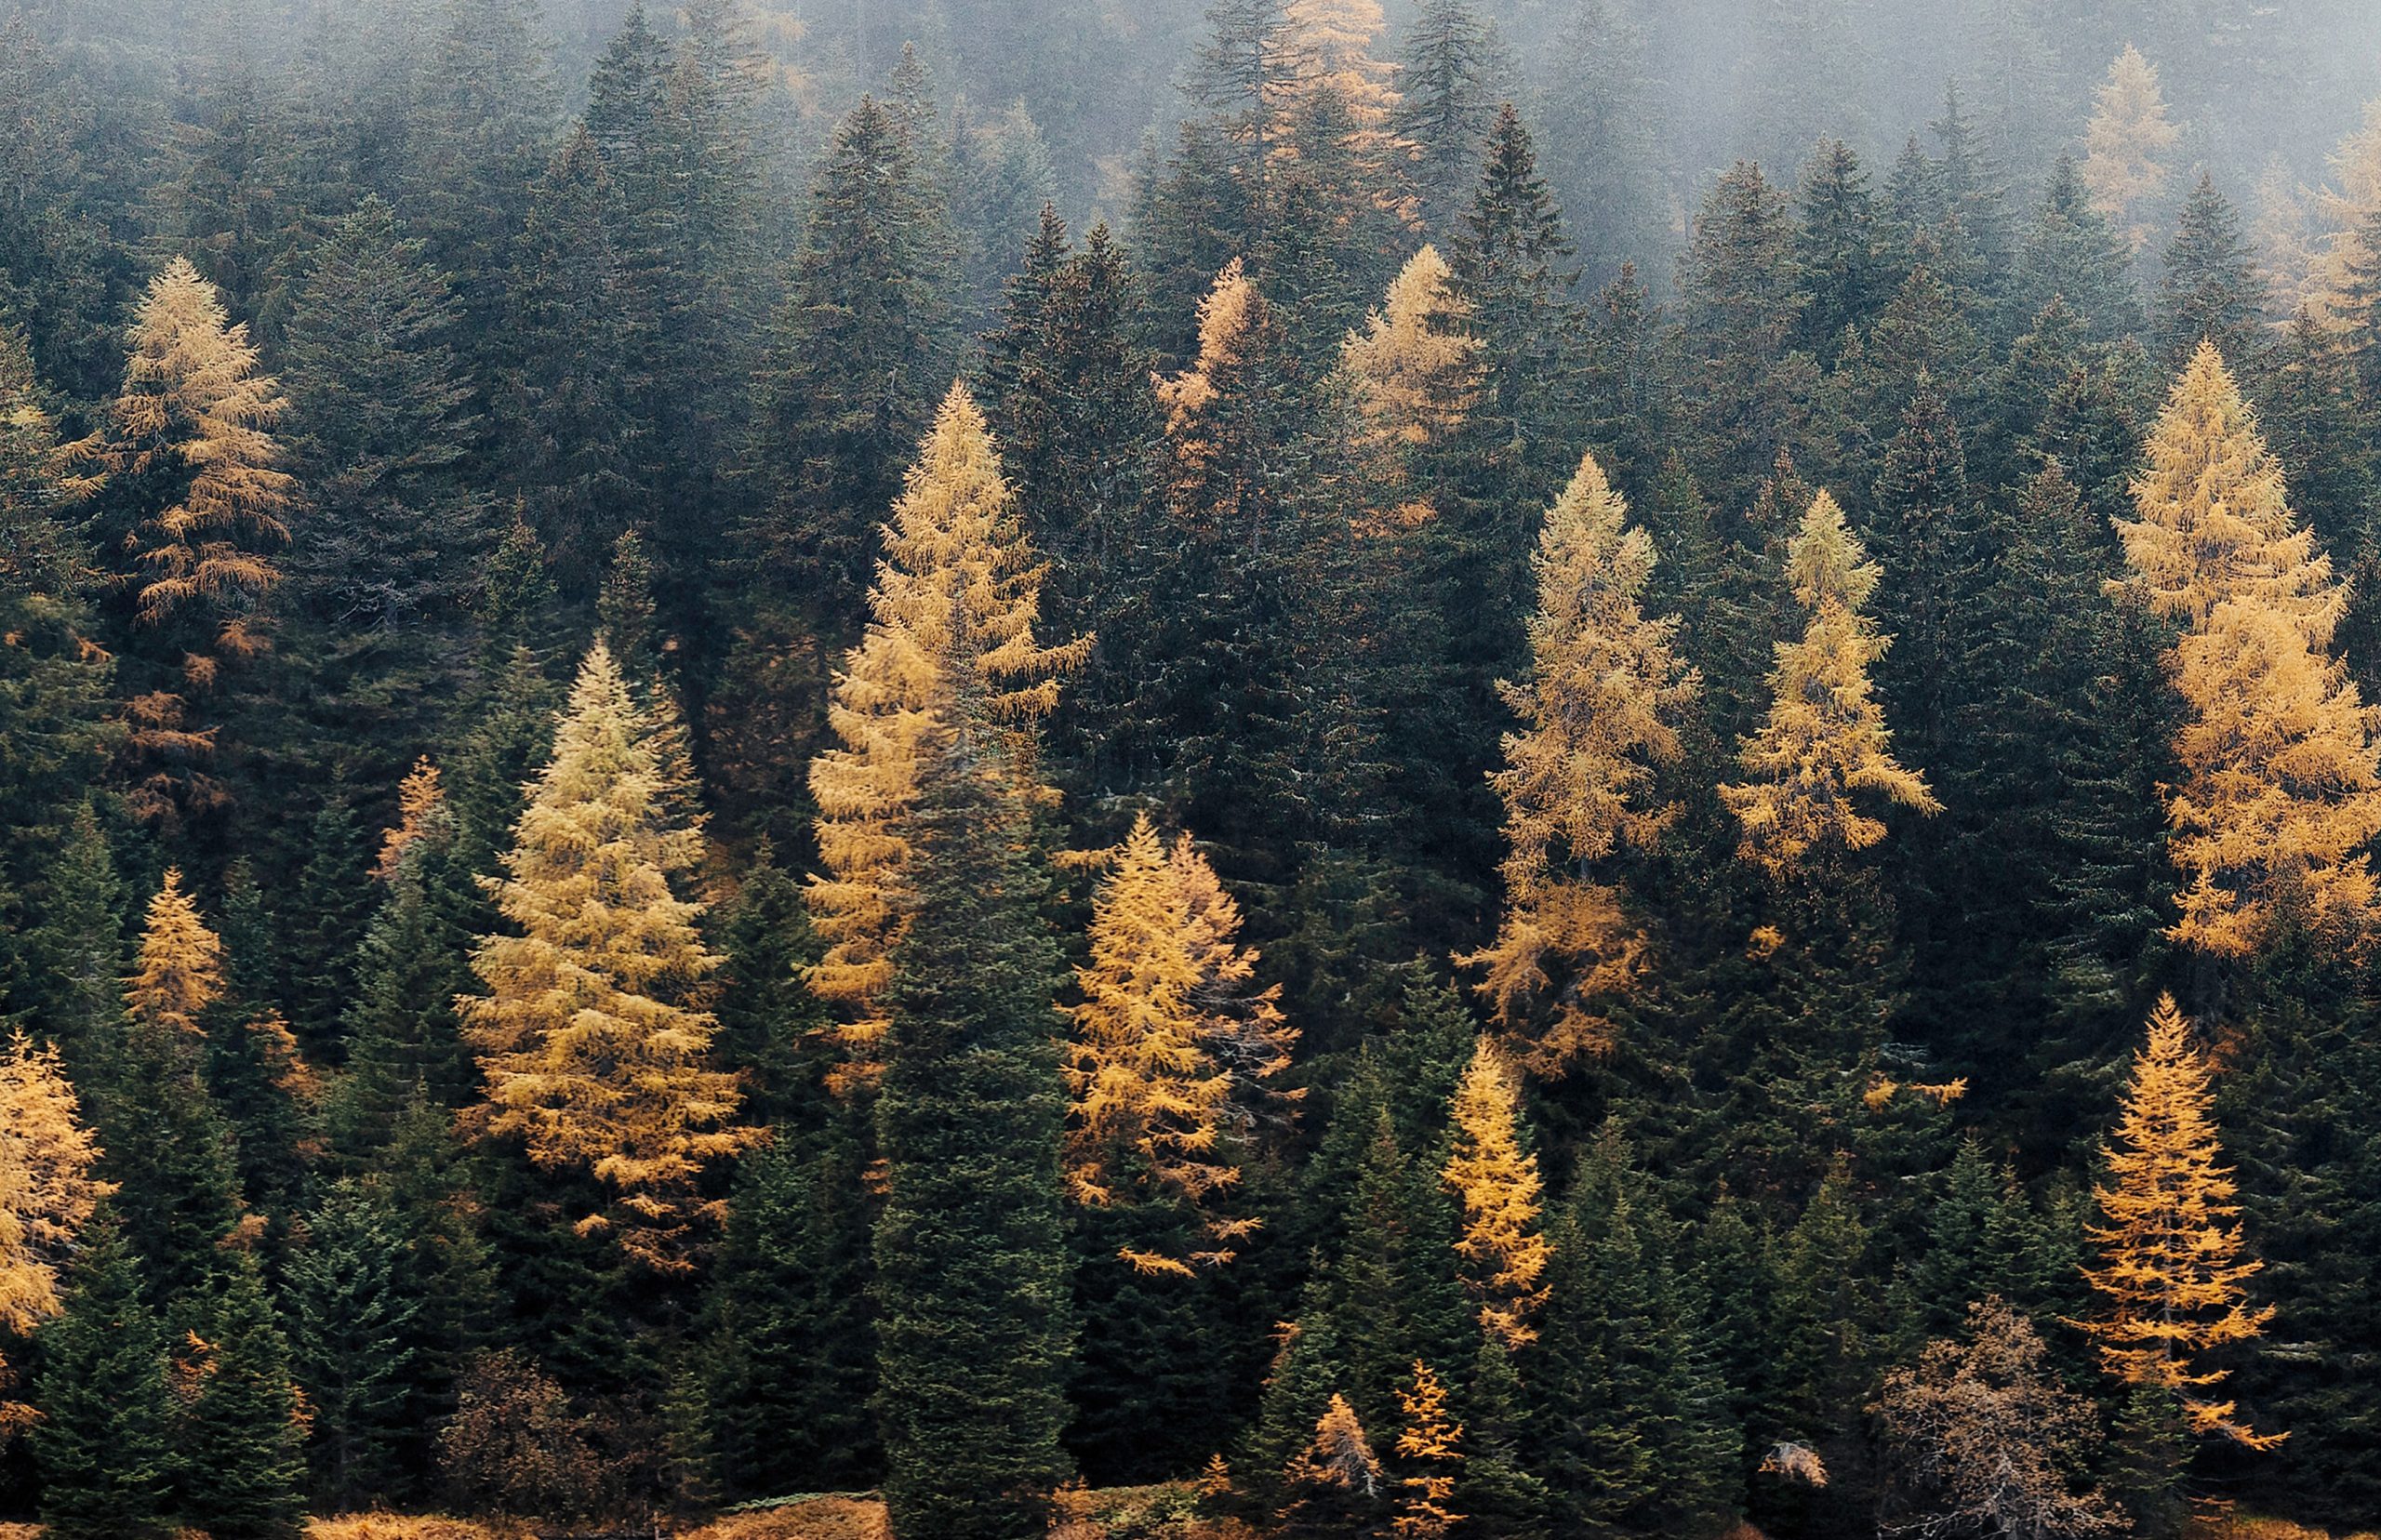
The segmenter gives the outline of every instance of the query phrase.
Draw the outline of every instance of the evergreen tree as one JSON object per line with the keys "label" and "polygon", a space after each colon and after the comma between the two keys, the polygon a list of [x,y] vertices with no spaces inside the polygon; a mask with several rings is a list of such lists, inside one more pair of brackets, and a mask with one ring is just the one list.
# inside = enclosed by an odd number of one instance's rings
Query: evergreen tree
{"label": "evergreen tree", "polygon": [[173,1431],[178,1504],[189,1517],[204,1517],[208,1534],[227,1540],[294,1540],[305,1531],[305,1465],[298,1391],[288,1371],[288,1348],[254,1262],[244,1255],[219,1277],[185,1350],[177,1350],[177,1368],[196,1388],[177,1417]]}
{"label": "evergreen tree", "polygon": [[840,628],[865,589],[876,522],[899,494],[901,467],[928,423],[932,393],[947,377],[939,273],[932,268],[934,211],[917,149],[886,107],[870,98],[841,124],[817,184],[789,305],[762,379],[757,429],[762,458],[778,467],[763,508],[742,533],[743,557],[773,589],[798,576],[830,628]]}
{"label": "evergreen tree", "polygon": [[1794,262],[1808,285],[1808,298],[1800,309],[1797,342],[1820,361],[1833,363],[1848,334],[1864,328],[1887,301],[1883,240],[1867,177],[1855,152],[1840,139],[1822,140],[1803,169],[1794,236]]}
{"label": "evergreen tree", "polygon": [[395,1481],[394,1461],[419,1375],[420,1302],[406,1294],[410,1251],[405,1217],[395,1211],[387,1194],[348,1178],[334,1184],[303,1221],[305,1244],[288,1259],[285,1294],[293,1371],[311,1414],[309,1436],[313,1490],[325,1503],[349,1510],[389,1494]]}
{"label": "evergreen tree", "polygon": [[2036,314],[2055,299],[2061,300],[2083,321],[2085,337],[2095,342],[2112,341],[2137,333],[2141,323],[2139,300],[2128,270],[2132,254],[2096,206],[2071,158],[2062,155],[2056,164],[2031,232],[2020,255],[2014,300],[2026,314]]}
{"label": "evergreen tree", "polygon": [[307,859],[291,889],[289,906],[276,916],[283,976],[278,997],[287,1003],[294,1029],[318,1052],[336,1048],[340,1016],[354,994],[356,950],[373,903],[366,843],[350,806],[335,794],[319,810],[308,827]]}
{"label": "evergreen tree", "polygon": [[41,1518],[47,1532],[67,1540],[169,1540],[180,1528],[170,1514],[171,1479],[178,1459],[163,1327],[143,1299],[133,1256],[113,1219],[103,1212],[93,1226],[94,1241],[77,1261],[64,1315],[45,1333],[36,1399],[41,1414],[31,1435],[42,1479]]}
{"label": "evergreen tree", "polygon": [[1715,182],[1694,219],[1692,237],[1679,272],[1681,348],[1697,369],[1690,381],[1690,407],[1710,448],[1716,492],[1728,498],[1769,469],[1784,442],[1788,353],[1802,324],[1802,275],[1793,261],[1795,229],[1788,201],[1755,165],[1739,162]]}
{"label": "evergreen tree", "polygon": [[1457,234],[1496,118],[1496,36],[1467,0],[1422,0],[1404,33],[1404,54],[1398,73],[1398,133],[1420,149],[1412,173],[1422,228],[1443,242]]}
{"label": "evergreen tree", "polygon": [[[1511,502],[1491,510],[1487,525],[1464,532],[1470,541],[1509,546],[1519,505],[1550,493],[1567,464],[1569,446],[1561,426],[1573,395],[1566,357],[1571,320],[1570,292],[1579,277],[1561,212],[1538,167],[1533,137],[1510,102],[1498,111],[1488,129],[1485,157],[1461,227],[1453,232],[1452,268],[1489,366],[1474,427],[1510,479],[1500,490]],[[1510,566],[1481,573],[1482,579],[1516,576]],[[1489,593],[1515,591],[1491,586]]]}
{"label": "evergreen tree", "polygon": [[358,744],[378,751],[352,769],[369,784],[390,779],[404,756],[432,737],[459,670],[474,561],[493,541],[486,498],[461,469],[480,427],[471,408],[473,392],[448,339],[454,319],[445,277],[426,265],[423,244],[405,238],[389,206],[369,196],[319,246],[286,329],[290,467],[305,488],[309,505],[289,559],[289,597],[302,618],[304,636],[290,648]]}
{"label": "evergreen tree", "polygon": [[2243,238],[2238,213],[2215,187],[2212,174],[2203,171],[2182,212],[2165,251],[2153,331],[2159,362],[2169,370],[2181,371],[2202,339],[2212,341],[2226,358],[2246,360],[2269,297]]}
{"label": "evergreen tree", "polygon": [[1583,271],[1597,284],[1608,282],[1628,263],[1649,265],[1666,222],[1668,137],[1660,83],[1650,60],[1644,31],[1629,0],[1578,0],[1555,40],[1540,117],[1547,147],[1550,181],[1578,244]]}
{"label": "evergreen tree", "polygon": [[1062,1478],[1063,1371],[1068,1337],[1058,1158],[1063,1112],[1050,994],[1057,957],[1036,912],[1044,883],[1031,857],[1026,797],[978,725],[938,731],[922,768],[914,825],[922,855],[910,876],[909,922],[892,949],[885,1069],[877,1104],[878,1141],[886,1170],[884,1207],[876,1230],[881,1387],[877,1402],[888,1461],[885,1489],[891,1523],[911,1533],[1024,1540],[1044,1531],[1051,1494]]}

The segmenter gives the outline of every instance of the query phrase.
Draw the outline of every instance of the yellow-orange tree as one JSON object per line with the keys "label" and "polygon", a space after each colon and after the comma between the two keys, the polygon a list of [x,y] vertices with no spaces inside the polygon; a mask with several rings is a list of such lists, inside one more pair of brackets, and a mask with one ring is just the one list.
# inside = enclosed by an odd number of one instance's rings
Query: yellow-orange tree
{"label": "yellow-orange tree", "polygon": [[2191,713],[2174,744],[2183,777],[2169,793],[2170,856],[2185,881],[2175,937],[2219,958],[2247,958],[2262,949],[2283,918],[2343,946],[2365,939],[2376,917],[2376,892],[2366,847],[2381,830],[2381,749],[2374,744],[2374,715],[2330,646],[2347,598],[2312,534],[2288,507],[2283,475],[2218,351],[2203,342],[2174,388],[2148,444],[2147,468],[2132,488],[2137,518],[2119,523],[2129,564],[2152,605],[2187,626],[2168,668]]}
{"label": "yellow-orange tree", "polygon": [[719,962],[697,931],[702,905],[678,896],[672,883],[698,860],[700,831],[666,816],[665,777],[650,723],[636,708],[619,670],[600,641],[585,659],[558,727],[552,759],[535,782],[499,879],[487,882],[503,916],[519,933],[483,939],[471,961],[487,993],[459,1002],[486,1081],[486,1129],[523,1139],[531,1161],[544,1167],[582,1166],[618,1193],[627,1224],[590,1215],[582,1230],[617,1228],[627,1253],[660,1271],[685,1269],[685,1241],[694,1218],[716,1216],[695,1188],[704,1164],[746,1146],[754,1135],[733,1122],[740,1097],[734,1079],[706,1062],[715,1021],[701,1006],[705,981]]}
{"label": "yellow-orange tree", "polygon": [[1483,1038],[1458,1085],[1452,1106],[1454,1145],[1443,1175],[1445,1184],[1462,1205],[1462,1233],[1457,1244],[1484,1331],[1510,1348],[1521,1347],[1536,1337],[1529,1320],[1545,1299],[1544,1275],[1552,1253],[1540,1228],[1542,1183],[1536,1155],[1524,1149],[1518,1083],[1512,1069],[1492,1039]]}
{"label": "yellow-orange tree", "polygon": [[[35,1045],[19,1029],[0,1048],[0,1334],[22,1337],[61,1310],[58,1268],[110,1187],[90,1175],[100,1152],[80,1118],[79,1103],[52,1047]],[[6,1399],[14,1383],[14,1370],[0,1355],[0,1438],[20,1428],[29,1410]]]}
{"label": "yellow-orange tree", "polygon": [[2113,61],[2095,97],[2095,110],[2086,132],[2086,157],[2079,169],[2095,208],[2115,227],[2136,253],[2146,245],[2152,232],[2147,219],[2172,174],[2162,158],[2180,139],[2181,131],[2167,116],[2157,69],[2130,44]]}
{"label": "yellow-orange tree", "polygon": [[1180,1201],[1197,1215],[1208,1245],[1186,1257],[1135,1247],[1121,1253],[1143,1272],[1188,1273],[1192,1265],[1227,1262],[1257,1221],[1223,1215],[1217,1201],[1241,1176],[1236,1156],[1270,1080],[1286,1067],[1295,1035],[1278,1008],[1279,986],[1254,990],[1255,951],[1238,947],[1239,909],[1185,834],[1168,850],[1145,815],[1137,818],[1095,900],[1088,964],[1075,970],[1079,991],[1067,1073],[1072,1098],[1066,1167],[1077,1199],[1094,1204]]}
{"label": "yellow-orange tree", "polygon": [[2222,1382],[2229,1372],[2203,1367],[2196,1356],[2255,1339],[2274,1314],[2274,1307],[2251,1308],[2244,1283],[2263,1264],[2244,1256],[2236,1184],[2219,1159],[2210,1062],[2189,1042],[2189,1026],[2171,996],[2162,998],[2149,1018],[2147,1042],[2136,1055],[2114,1136],[2104,1151],[2108,1181],[2095,1190],[2100,1219],[2086,1231],[2101,1254],[2102,1267],[2085,1271],[2103,1306],[2100,1315],[2081,1324],[2095,1338],[2102,1366],[2119,1380],[2176,1396],[2193,1431],[2221,1435],[2253,1449],[2270,1449],[2287,1434],[2257,1434],[2235,1417],[2236,1403],[2193,1394]]}
{"label": "yellow-orange tree", "polygon": [[188,895],[182,891],[180,869],[167,869],[160,890],[148,908],[135,970],[126,984],[126,1005],[136,1022],[195,1035],[202,1031],[201,1015],[224,993],[222,949],[219,937],[206,926]]}
{"label": "yellow-orange tree", "polygon": [[1393,485],[1403,479],[1400,456],[1442,444],[1462,422],[1475,402],[1484,368],[1483,342],[1468,329],[1472,307],[1455,288],[1452,271],[1435,247],[1426,244],[1407,261],[1361,330],[1350,332],[1341,345],[1340,364],[1361,420],[1356,445],[1383,482]]}
{"label": "yellow-orange tree", "polygon": [[224,662],[251,657],[267,646],[259,604],[281,579],[271,553],[286,543],[294,484],[277,466],[282,451],[269,431],[286,406],[273,378],[255,373],[258,356],[243,325],[230,325],[218,292],[185,259],[176,258],[153,281],[136,313],[125,378],[94,450],[106,483],[98,522],[132,599],[144,657],[163,668],[133,670],[132,747],[160,763],[136,788],[136,807],[149,816],[219,796],[208,781],[168,767],[211,750],[211,737],[187,719],[188,694],[211,689]]}
{"label": "yellow-orange tree", "polygon": [[1504,697],[1526,727],[1504,738],[1505,767],[1490,777],[1505,806],[1507,904],[1496,942],[1463,960],[1486,971],[1479,989],[1535,1073],[1556,1076],[1583,1055],[1608,1047],[1611,1033],[1595,1002],[1628,982],[1639,967],[1643,938],[1622,912],[1619,892],[1593,873],[1623,845],[1648,847],[1677,814],[1652,798],[1655,767],[1677,760],[1681,744],[1672,719],[1700,686],[1675,649],[1676,619],[1645,617],[1640,604],[1655,564],[1654,543],[1644,530],[1626,528],[1627,505],[1590,455],[1549,512],[1533,562],[1539,597],[1528,628],[1532,666],[1522,683],[1503,684]]}
{"label": "yellow-orange tree", "polygon": [[1463,1456],[1460,1446],[1464,1427],[1449,1414],[1447,1389],[1428,1364],[1418,1359],[1413,1363],[1414,1386],[1410,1390],[1399,1387],[1398,1396],[1403,1422],[1395,1448],[1400,1460],[1415,1472],[1401,1479],[1403,1491],[1390,1532],[1401,1540],[1440,1540],[1462,1522],[1464,1516],[1450,1507]]}
{"label": "yellow-orange tree", "polygon": [[1057,675],[1081,659],[1086,644],[1044,647],[1034,637],[1044,570],[1029,550],[984,418],[963,385],[954,384],[936,416],[885,531],[885,556],[869,596],[870,625],[834,681],[828,723],[841,744],[813,760],[808,779],[820,811],[816,829],[824,871],[806,891],[812,921],[828,948],[807,976],[814,993],[845,1008],[848,1063],[838,1082],[846,1085],[873,1078],[875,1047],[886,1026],[880,1000],[893,975],[892,951],[901,933],[905,870],[913,856],[912,820],[928,745],[962,708],[1004,728],[994,736],[1008,761],[1009,784],[1034,788],[1031,724],[1057,703]]}
{"label": "yellow-orange tree", "polygon": [[1821,852],[1863,850],[1884,839],[1887,828],[1856,800],[1869,795],[1928,815],[1940,809],[1921,774],[1895,761],[1882,705],[1874,697],[1869,670],[1890,645],[1863,610],[1880,578],[1831,496],[1822,490],[1815,498],[1789,551],[1788,574],[1797,598],[1811,614],[1801,640],[1777,644],[1770,710],[1762,728],[1743,745],[1739,757],[1747,780],[1721,788],[1721,795],[1741,824],[1741,855],[1776,876],[1795,871]]}

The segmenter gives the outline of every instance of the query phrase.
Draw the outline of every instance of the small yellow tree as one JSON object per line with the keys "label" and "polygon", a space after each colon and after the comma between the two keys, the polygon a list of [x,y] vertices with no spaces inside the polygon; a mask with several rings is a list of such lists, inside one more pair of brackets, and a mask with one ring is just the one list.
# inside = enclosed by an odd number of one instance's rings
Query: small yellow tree
{"label": "small yellow tree", "polygon": [[1283,1518],[1294,1529],[1300,1523],[1345,1516],[1378,1495],[1382,1469],[1356,1413],[1341,1394],[1335,1392],[1318,1420],[1312,1440],[1288,1463],[1284,1480],[1295,1497]]}
{"label": "small yellow tree", "polygon": [[[53,1047],[36,1045],[17,1029],[0,1051],[0,1332],[21,1338],[61,1310],[58,1268],[98,1204],[114,1188],[91,1177],[100,1152],[90,1133],[81,1122],[78,1100]],[[6,1400],[16,1376],[5,1357],[0,1357],[0,1439],[31,1420],[31,1409]]]}
{"label": "small yellow tree", "polygon": [[2149,1017],[2147,1043],[2136,1055],[2114,1138],[2104,1151],[2108,1181],[2095,1191],[2101,1221],[2086,1229],[2105,1265],[2085,1274],[2104,1306],[2099,1318],[2079,1323],[2096,1339],[2102,1366],[2119,1380],[2175,1394],[2194,1431],[2222,1435],[2253,1449],[2270,1449],[2287,1434],[2258,1434],[2235,1419],[2235,1404],[2192,1394],[2221,1382],[2228,1372],[2203,1368],[2194,1356],[2257,1338],[2275,1313],[2273,1307],[2250,1308],[2244,1283],[2263,1264],[2243,1256],[2236,1184],[2219,1160],[2210,1063],[2188,1042],[2189,1026],[2169,995]]}
{"label": "small yellow tree", "polygon": [[1468,329],[1472,306],[1455,288],[1451,269],[1433,246],[1426,244],[1408,260],[1390,286],[1381,308],[1370,312],[1361,331],[1350,331],[1341,345],[1340,365],[1362,420],[1358,448],[1383,481],[1392,485],[1403,479],[1403,455],[1443,442],[1463,421],[1475,402],[1484,369],[1483,342]]}
{"label": "small yellow tree", "polygon": [[1546,1297],[1543,1277],[1552,1253],[1540,1229],[1542,1185],[1536,1155],[1523,1149],[1518,1082],[1512,1069],[1492,1039],[1482,1038],[1457,1088],[1451,1109],[1455,1141],[1443,1178],[1462,1206],[1462,1232],[1456,1248],[1467,1266],[1466,1283],[1478,1301],[1483,1329],[1510,1349],[1534,1340],[1536,1334],[1529,1321]]}
{"label": "small yellow tree", "polygon": [[2381,830],[2381,748],[2374,743],[2375,715],[2330,648],[2347,596],[2309,531],[2288,507],[2283,476],[2215,348],[2202,344],[2174,390],[2148,443],[2148,469],[2133,486],[2137,518],[2119,524],[2129,563],[2150,604],[2188,627],[2168,666],[2192,713],[2175,742],[2183,778],[2169,791],[2170,857],[2185,879],[2175,937],[2218,958],[2254,956],[2283,917],[2349,948],[2368,938],[2376,918],[2376,890],[2366,847]]}
{"label": "small yellow tree", "polygon": [[1120,1254],[1142,1271],[1187,1274],[1193,1265],[1230,1261],[1230,1245],[1257,1228],[1253,1219],[1227,1217],[1214,1204],[1241,1176],[1232,1147],[1254,1120],[1250,1102],[1286,1064],[1294,1035],[1278,1010],[1279,987],[1251,991],[1256,953],[1238,947],[1239,911],[1185,835],[1168,851],[1146,816],[1137,817],[1095,901],[1088,963],[1075,972],[1083,1001],[1071,1009],[1075,1029],[1067,1072],[1072,1101],[1066,1166],[1076,1198],[1092,1205],[1172,1197],[1190,1205],[1213,1244],[1187,1258],[1131,1248]]}
{"label": "small yellow tree", "polygon": [[[486,1081],[488,1132],[523,1138],[531,1161],[545,1167],[583,1166],[618,1193],[631,1222],[620,1229],[624,1250],[658,1271],[689,1268],[683,1242],[694,1217],[716,1217],[718,1204],[700,1200],[695,1183],[706,1162],[746,1147],[755,1134],[732,1122],[740,1099],[734,1078],[706,1064],[715,1021],[700,1005],[704,981],[719,963],[696,929],[702,905],[678,897],[671,883],[696,861],[699,837],[664,816],[663,777],[650,724],[636,709],[619,671],[600,641],[583,663],[557,733],[552,757],[535,783],[499,880],[487,881],[503,916],[520,934],[487,936],[473,951],[472,965],[488,993],[459,1002]],[[581,1222],[586,1233],[614,1227],[600,1215]]]}
{"label": "small yellow tree", "polygon": [[[1645,617],[1639,606],[1656,558],[1648,534],[1626,527],[1627,505],[1590,455],[1547,516],[1533,564],[1539,596],[1528,627],[1533,665],[1523,682],[1500,686],[1507,702],[1527,726],[1504,739],[1505,767],[1490,777],[1506,808],[1506,910],[1494,945],[1461,960],[1486,972],[1479,989],[1535,1073],[1558,1076],[1580,1057],[1609,1047],[1610,1028],[1594,1005],[1635,976],[1643,948],[1638,931],[1623,915],[1616,889],[1595,879],[1597,868],[1624,845],[1649,848],[1678,811],[1651,798],[1655,766],[1676,762],[1682,750],[1673,719],[1700,686],[1675,649],[1677,619]],[[1557,988],[1549,962],[1559,962],[1563,981]],[[1541,1024],[1550,994],[1552,1020]]]}
{"label": "small yellow tree", "polygon": [[399,786],[399,824],[387,830],[371,874],[383,882],[394,880],[406,852],[433,830],[440,821],[448,816],[439,771],[428,755],[421,755]]}
{"label": "small yellow tree", "polygon": [[148,906],[136,967],[126,985],[126,1004],[135,1021],[194,1035],[202,1031],[201,1016],[224,992],[222,948],[219,937],[206,926],[191,898],[182,891],[180,870],[168,868],[160,890]]}
{"label": "small yellow tree", "polygon": [[1449,1413],[1446,1389],[1428,1364],[1417,1359],[1413,1364],[1414,1387],[1397,1390],[1403,1422],[1395,1452],[1417,1472],[1401,1480],[1404,1494],[1391,1525],[1392,1533],[1406,1540],[1443,1540],[1464,1518],[1450,1507],[1463,1456],[1459,1446],[1464,1428]]}
{"label": "small yellow tree", "polygon": [[927,747],[963,700],[1000,726],[1011,781],[1032,785],[1031,723],[1056,705],[1058,675],[1085,655],[1087,640],[1047,648],[1034,639],[1043,569],[1031,557],[983,416],[963,385],[954,384],[938,411],[884,534],[886,552],[869,597],[871,624],[834,681],[828,723],[841,743],[814,759],[808,778],[820,811],[816,829],[825,873],[813,879],[806,895],[812,919],[828,949],[807,976],[812,990],[847,1011],[843,1033],[850,1059],[836,1079],[845,1088],[873,1079],[875,1047],[887,1026],[879,1001],[890,980],[913,840],[911,826]]}
{"label": "small yellow tree", "polygon": [[2112,62],[2095,99],[2095,110],[2087,128],[2085,157],[2079,173],[2095,206],[2138,253],[2153,233],[2144,216],[2162,192],[2172,173],[2162,159],[2180,139],[2180,129],[2168,118],[2157,70],[2130,44]]}
{"label": "small yellow tree", "polygon": [[1811,614],[1801,640],[1777,645],[1770,711],[1762,728],[1743,745],[1739,759],[1749,779],[1721,788],[1721,796],[1740,821],[1742,856],[1777,876],[1802,869],[1816,853],[1867,849],[1885,838],[1886,826],[1856,804],[1855,795],[1871,795],[1926,815],[1940,810],[1922,775],[1899,764],[1890,754],[1891,737],[1867,671],[1890,645],[1863,610],[1880,578],[1831,496],[1818,492],[1789,548],[1789,575],[1798,600]]}

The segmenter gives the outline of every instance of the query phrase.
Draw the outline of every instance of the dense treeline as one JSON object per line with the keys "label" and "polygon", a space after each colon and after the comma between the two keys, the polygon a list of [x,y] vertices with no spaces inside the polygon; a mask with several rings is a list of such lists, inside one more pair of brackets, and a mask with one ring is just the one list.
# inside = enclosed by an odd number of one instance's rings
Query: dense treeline
{"label": "dense treeline", "polygon": [[[1059,1488],[1174,1481],[1218,1533],[1504,1536],[2179,1533],[2196,1505],[2381,1523],[2381,1055],[2374,971],[2381,810],[2381,102],[2358,114],[2360,20],[2173,6],[2065,21],[2023,0],[1961,7],[1964,32],[1843,6],[1229,0],[1154,8],[1111,69],[1118,15],[1042,5],[988,30],[951,13],[397,0],[299,18],[230,0],[166,16],[93,1],[26,7],[0,34],[0,1499],[61,1536],[288,1536],[312,1510],[435,1507],[585,1525],[808,1492],[879,1489],[902,1539],[1039,1534]],[[1682,112],[1678,82],[1723,93],[1742,113]]]}

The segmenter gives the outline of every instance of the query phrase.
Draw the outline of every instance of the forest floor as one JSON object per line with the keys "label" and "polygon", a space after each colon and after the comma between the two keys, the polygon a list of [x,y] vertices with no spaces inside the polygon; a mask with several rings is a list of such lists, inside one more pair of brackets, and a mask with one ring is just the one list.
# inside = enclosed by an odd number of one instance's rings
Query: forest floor
{"label": "forest floor", "polygon": [[[1188,1515],[1189,1488],[1167,1486],[1068,1492],[1050,1540],[1260,1540],[1259,1535],[1234,1521],[1200,1520]],[[820,1495],[762,1509],[725,1514],[692,1530],[611,1531],[602,1540],[623,1540],[650,1533],[659,1540],[892,1540],[882,1503],[866,1496]],[[316,1519],[310,1523],[307,1540],[572,1540],[568,1533],[542,1526],[517,1526],[430,1516],[369,1514]],[[2340,1534],[2277,1520],[2238,1515],[2219,1522],[2193,1522],[2184,1540],[2381,1540],[2371,1533]],[[0,1540],[43,1540],[40,1525],[0,1522]],[[1727,1540],[1762,1540],[1758,1532],[1742,1525]]]}

